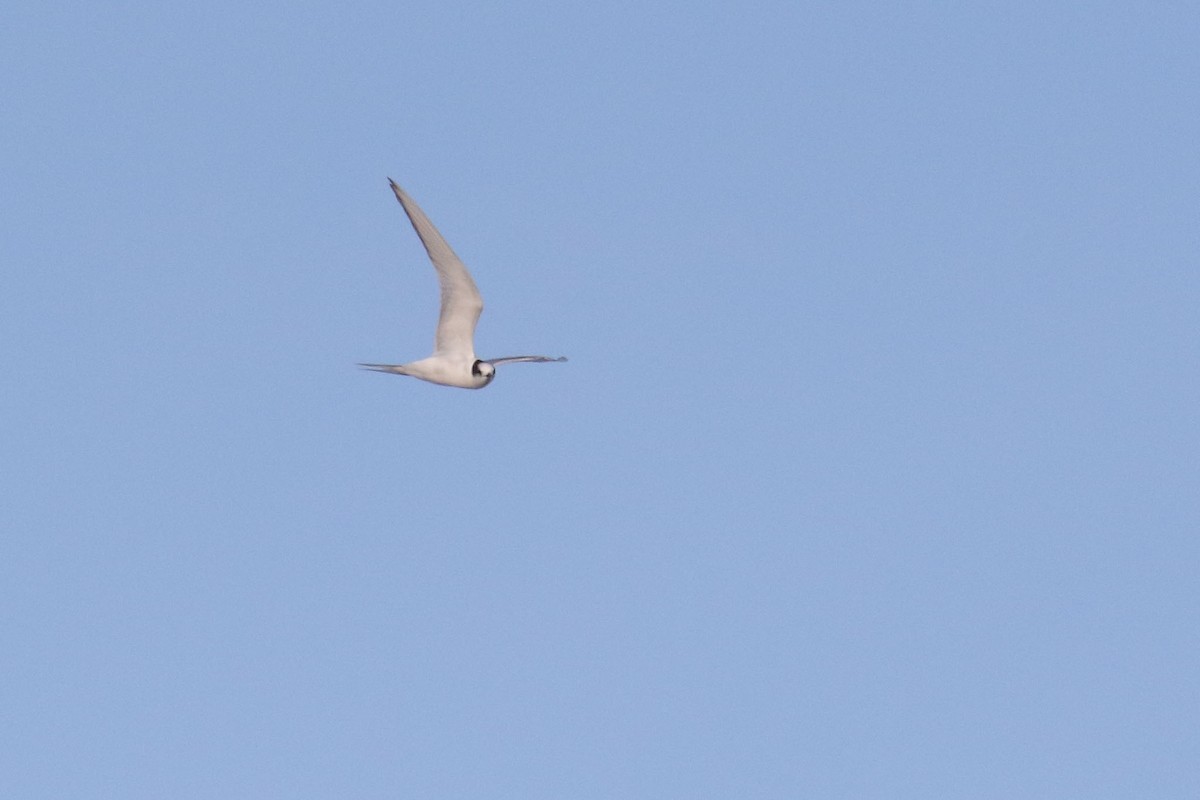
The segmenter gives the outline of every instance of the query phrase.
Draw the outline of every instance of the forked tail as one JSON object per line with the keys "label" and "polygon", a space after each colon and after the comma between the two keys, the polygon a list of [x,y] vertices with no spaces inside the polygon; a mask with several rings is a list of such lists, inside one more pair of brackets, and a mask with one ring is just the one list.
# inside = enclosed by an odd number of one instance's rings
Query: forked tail
{"label": "forked tail", "polygon": [[410,375],[403,365],[374,364],[364,363],[359,363],[358,366],[365,369],[375,371],[400,375]]}

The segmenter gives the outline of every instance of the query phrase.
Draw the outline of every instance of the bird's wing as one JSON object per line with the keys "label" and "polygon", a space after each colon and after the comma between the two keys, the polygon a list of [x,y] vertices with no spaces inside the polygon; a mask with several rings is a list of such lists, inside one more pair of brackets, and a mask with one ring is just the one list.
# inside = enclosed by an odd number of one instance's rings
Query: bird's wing
{"label": "bird's wing", "polygon": [[509,363],[532,362],[538,363],[555,362],[563,362],[567,361],[567,357],[527,356],[514,356],[492,359],[485,359],[486,363],[496,366]]}
{"label": "bird's wing", "polygon": [[474,359],[473,334],[483,308],[482,298],[466,267],[421,209],[390,177],[389,183],[423,244],[438,274],[441,293],[441,309],[435,337],[435,355],[449,355]]}

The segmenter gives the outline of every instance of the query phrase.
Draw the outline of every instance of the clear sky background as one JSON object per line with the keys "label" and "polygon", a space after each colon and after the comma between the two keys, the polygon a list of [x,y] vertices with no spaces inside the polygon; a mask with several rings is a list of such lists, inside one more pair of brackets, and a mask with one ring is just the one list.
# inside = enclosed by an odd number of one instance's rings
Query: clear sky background
{"label": "clear sky background", "polygon": [[[0,20],[0,796],[8,798],[1193,798],[1200,795],[1200,338],[1200,13],[1192,3],[659,2],[17,3]],[[568,364],[508,366],[476,393],[357,370],[356,361],[409,361],[429,354],[437,308],[435,276],[385,179],[405,185],[472,269],[488,304],[476,340],[480,355],[567,354]]]}

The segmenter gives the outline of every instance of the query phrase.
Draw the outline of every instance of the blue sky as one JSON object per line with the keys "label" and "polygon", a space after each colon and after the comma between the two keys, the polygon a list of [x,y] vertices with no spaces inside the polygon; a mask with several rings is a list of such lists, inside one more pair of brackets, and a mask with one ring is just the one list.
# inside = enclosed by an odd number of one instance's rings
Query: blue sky
{"label": "blue sky", "polygon": [[[0,265],[0,587],[0,794],[6,797],[241,798],[1195,797],[1200,788],[1198,345],[1200,176],[1200,13],[1188,4],[560,3],[43,4],[17,1],[0,25]],[[437,307],[434,274],[385,180],[404,184],[471,267],[488,304],[476,340],[480,355],[567,354],[568,364],[510,366],[480,393],[357,371],[355,361],[408,361],[428,354]]]}

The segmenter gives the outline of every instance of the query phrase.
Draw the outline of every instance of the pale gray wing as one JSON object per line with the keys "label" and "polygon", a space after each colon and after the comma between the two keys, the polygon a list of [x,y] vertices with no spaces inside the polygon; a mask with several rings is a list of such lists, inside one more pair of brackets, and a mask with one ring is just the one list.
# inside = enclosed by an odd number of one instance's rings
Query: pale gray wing
{"label": "pale gray wing", "polygon": [[441,291],[441,309],[435,337],[435,355],[449,355],[470,358],[474,357],[473,334],[483,308],[482,298],[466,267],[420,208],[390,177],[389,183],[423,244],[437,272]]}
{"label": "pale gray wing", "polygon": [[485,359],[485,362],[495,366],[509,363],[532,362],[536,363],[559,362],[563,362],[568,361],[566,357],[528,356],[515,356],[492,359]]}

